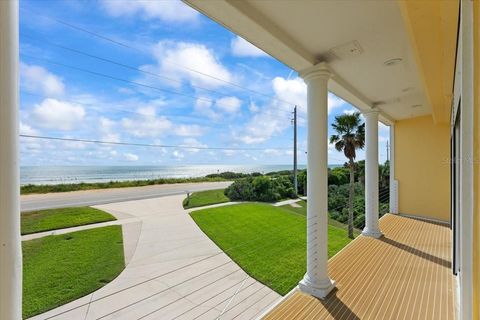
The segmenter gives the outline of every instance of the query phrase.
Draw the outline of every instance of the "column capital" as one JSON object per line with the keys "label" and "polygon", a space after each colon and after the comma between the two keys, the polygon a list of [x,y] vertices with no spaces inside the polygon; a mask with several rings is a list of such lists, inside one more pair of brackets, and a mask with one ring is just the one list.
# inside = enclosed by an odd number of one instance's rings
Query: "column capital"
{"label": "column capital", "polygon": [[377,115],[377,117],[380,113],[380,111],[377,107],[373,107],[372,109],[361,111],[361,112],[364,116],[371,115]]}
{"label": "column capital", "polygon": [[327,79],[327,80],[332,76],[332,72],[328,66],[325,62],[321,62],[311,67],[299,71],[299,76],[306,82],[307,82],[314,79],[320,78]]}

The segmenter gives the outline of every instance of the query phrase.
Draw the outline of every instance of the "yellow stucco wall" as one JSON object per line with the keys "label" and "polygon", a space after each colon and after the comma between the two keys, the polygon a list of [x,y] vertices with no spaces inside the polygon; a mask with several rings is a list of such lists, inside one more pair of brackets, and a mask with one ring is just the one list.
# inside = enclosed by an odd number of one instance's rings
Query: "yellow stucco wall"
{"label": "yellow stucco wall", "polygon": [[477,70],[474,74],[474,115],[475,119],[474,130],[474,195],[474,222],[473,269],[473,303],[474,309],[473,311],[474,319],[480,319],[480,234],[479,236],[480,230],[480,72],[479,68],[480,64],[480,1],[474,1],[474,70]]}
{"label": "yellow stucco wall", "polygon": [[448,124],[434,124],[431,116],[424,116],[395,122],[395,177],[399,183],[399,213],[408,214],[446,221],[450,221],[450,166],[449,162],[450,152],[450,133]]}
{"label": "yellow stucco wall", "polygon": [[417,64],[430,106],[432,110],[435,123],[448,123],[450,118],[451,103],[454,73],[459,6],[458,0],[436,1],[399,0],[399,5],[405,24],[406,29],[410,37]]}

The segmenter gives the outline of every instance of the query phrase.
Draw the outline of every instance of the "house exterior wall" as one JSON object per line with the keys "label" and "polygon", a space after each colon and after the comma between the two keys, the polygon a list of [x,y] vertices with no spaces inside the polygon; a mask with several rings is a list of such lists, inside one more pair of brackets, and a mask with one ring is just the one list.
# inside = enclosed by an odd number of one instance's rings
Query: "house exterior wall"
{"label": "house exterior wall", "polygon": [[398,3],[404,19],[406,29],[410,37],[417,64],[432,112],[435,123],[448,123],[450,116],[451,97],[453,82],[455,63],[456,43],[459,12],[459,0],[443,1],[421,1],[399,0]]}
{"label": "house exterior wall", "polygon": [[431,116],[424,116],[395,122],[395,177],[398,181],[399,213],[407,214],[445,221],[450,221],[450,130],[448,124],[434,124]]}

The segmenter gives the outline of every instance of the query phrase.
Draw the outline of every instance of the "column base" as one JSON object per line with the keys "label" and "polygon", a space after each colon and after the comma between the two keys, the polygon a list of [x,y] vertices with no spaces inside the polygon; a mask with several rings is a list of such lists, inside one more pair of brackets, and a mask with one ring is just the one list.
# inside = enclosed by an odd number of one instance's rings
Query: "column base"
{"label": "column base", "polygon": [[308,278],[308,275],[304,275],[306,276],[300,281],[298,286],[301,291],[308,294],[320,299],[325,299],[328,295],[335,287],[336,285],[334,280],[328,279],[323,283],[319,285],[313,285]]}
{"label": "column base", "polygon": [[370,230],[364,229],[362,232],[362,234],[363,236],[372,237],[377,239],[383,236],[383,233],[379,230],[372,231]]}

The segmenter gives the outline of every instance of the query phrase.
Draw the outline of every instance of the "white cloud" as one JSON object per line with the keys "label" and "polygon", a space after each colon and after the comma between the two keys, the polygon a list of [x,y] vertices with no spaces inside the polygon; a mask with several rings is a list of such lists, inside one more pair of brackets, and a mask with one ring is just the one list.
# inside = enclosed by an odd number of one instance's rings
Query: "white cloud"
{"label": "white cloud", "polygon": [[254,161],[258,161],[258,158],[248,153],[244,153],[244,155],[245,157]]}
{"label": "white cloud", "polygon": [[102,117],[100,119],[100,126],[99,126],[102,139],[102,140],[112,142],[120,142],[120,136],[117,132],[116,134],[114,127],[116,126],[116,123],[108,118]]}
{"label": "white cloud", "polygon": [[[203,144],[194,138],[187,138],[183,140],[182,146],[200,148],[205,148],[208,146],[205,144]],[[201,150],[199,149],[184,149],[187,151],[191,153],[196,153]]]}
{"label": "white cloud", "polygon": [[[272,81],[273,90],[277,99],[288,102],[290,104],[296,104],[300,106],[299,110],[306,112],[307,98],[307,88],[304,82],[301,78],[297,77],[292,79],[286,79],[282,77],[275,77]],[[291,111],[292,106],[288,106],[289,110]]]}
{"label": "white cloud", "polygon": [[78,126],[83,120],[86,114],[84,109],[82,106],[72,103],[49,98],[44,100],[40,104],[36,104],[32,113],[32,117],[38,125],[38,126],[51,129],[65,130],[71,130]]}
{"label": "white cloud", "polygon": [[222,152],[225,156],[229,156],[230,157],[235,155],[239,152],[236,150],[222,150]]}
{"label": "white cloud", "polygon": [[212,107],[213,107],[213,102],[209,101],[210,100],[206,97],[199,97],[195,102],[194,108],[195,112],[199,114],[214,120],[218,120],[220,118],[220,114],[214,111]]}
{"label": "white cloud", "polygon": [[135,154],[129,153],[124,153],[123,155],[125,159],[126,160],[132,162],[134,162],[139,160],[139,156]]}
{"label": "white cloud", "polygon": [[138,15],[145,20],[158,19],[167,22],[192,22],[197,20],[199,15],[197,11],[177,0],[162,1],[140,0],[102,0],[102,5],[111,16],[117,17]]}
{"label": "white cloud", "polygon": [[157,117],[154,107],[143,107],[136,110],[140,115],[134,118],[122,118],[121,123],[122,127],[129,133],[137,137],[156,137],[164,133],[172,127],[172,123],[165,117]]}
{"label": "white cloud", "polygon": [[[299,106],[306,105],[306,87],[303,81],[299,78],[289,80],[281,77],[277,77],[272,80],[272,86],[276,100],[272,100],[271,103],[261,108],[257,107],[258,111],[241,131],[234,132],[234,139],[247,144],[263,143],[275,135],[290,127],[290,123],[288,114],[293,110],[293,104],[298,104]],[[305,109],[299,109],[299,112],[305,112]],[[283,102],[284,101],[291,102],[291,104]]]}
{"label": "white cloud", "polygon": [[217,100],[216,101],[215,105],[221,110],[228,113],[234,113],[238,112],[241,106],[242,102],[241,100],[236,97],[232,96],[228,96],[230,97],[224,97]]}
{"label": "white cloud", "polygon": [[[141,67],[144,70],[157,74],[161,74],[167,77],[176,79],[182,82],[187,82],[193,85],[210,88],[217,88],[226,84],[200,73],[207,74],[226,81],[232,81],[233,76],[230,72],[220,61],[213,51],[202,44],[194,43],[167,41],[160,41],[153,47],[153,54],[157,61],[157,65],[145,65]],[[159,81],[159,78],[148,77],[148,81]],[[168,81],[166,84],[179,86],[179,83]]]}
{"label": "white cloud", "polygon": [[354,109],[346,109],[348,110],[344,110],[343,113],[348,115],[352,115],[354,113],[358,111]]}
{"label": "white cloud", "polygon": [[234,96],[228,96],[224,97],[214,100],[208,97],[203,96],[197,98],[194,108],[195,112],[199,114],[209,118],[213,120],[219,120],[222,118],[222,114],[234,114],[239,112],[242,104],[242,100]]}
{"label": "white cloud", "polygon": [[[290,123],[288,113],[292,112],[294,104],[298,106],[299,118],[299,124],[303,124],[302,115],[306,116],[307,96],[307,88],[303,80],[298,77],[291,79],[286,79],[282,77],[277,77],[272,80],[271,85],[274,92],[275,99],[265,106],[261,108],[257,106],[253,107],[256,112],[248,124],[240,132],[234,132],[234,139],[247,144],[263,143],[275,135],[290,127]],[[341,99],[330,93],[328,95],[328,107],[329,111],[342,106],[345,102]]]}
{"label": "white cloud", "polygon": [[20,122],[19,126],[19,130],[20,134],[25,135],[37,135],[38,133],[38,131],[30,126],[31,125],[25,124],[27,123]]}
{"label": "white cloud", "polygon": [[232,53],[234,56],[243,57],[261,57],[268,56],[265,52],[250,43],[244,39],[238,36],[236,36],[231,42],[231,49]]}
{"label": "white cloud", "polygon": [[179,136],[187,136],[191,137],[204,135],[203,134],[204,132],[203,128],[197,125],[176,125],[174,128],[174,133]]}
{"label": "white cloud", "polygon": [[388,126],[384,124],[381,122],[379,122],[379,131],[384,134],[389,135],[390,131],[390,126]]}
{"label": "white cloud", "polygon": [[339,152],[335,149],[335,144],[329,142],[329,139],[328,142],[328,154],[332,154],[337,153]]}
{"label": "white cloud", "polygon": [[65,88],[64,84],[62,79],[40,66],[33,65],[29,65],[22,62],[20,64],[20,79],[21,86],[27,90],[46,95],[51,96],[56,96],[64,94]]}
{"label": "white cloud", "polygon": [[249,109],[250,112],[255,113],[259,111],[260,109],[260,107],[253,102],[250,102]]}
{"label": "white cloud", "polygon": [[330,111],[339,107],[345,104],[345,101],[340,98],[329,92],[328,95],[328,110]]}
{"label": "white cloud", "polygon": [[178,151],[179,150],[174,150],[172,154],[174,158],[177,158],[175,159],[180,160],[184,158],[184,154]]}
{"label": "white cloud", "polygon": [[379,142],[381,142],[383,143],[389,140],[390,140],[390,127],[380,122],[378,124],[380,125],[378,126],[379,132]]}
{"label": "white cloud", "polygon": [[[85,149],[87,145],[86,144],[85,142],[77,141],[66,141],[62,143],[63,147],[61,148],[65,149],[76,150],[81,150]],[[71,139],[74,137],[68,136],[63,137],[66,138]]]}
{"label": "white cloud", "polygon": [[280,150],[276,149],[265,149],[264,152],[266,155],[273,156],[279,156],[283,154],[284,153]]}

